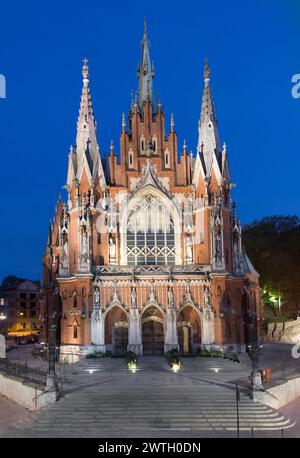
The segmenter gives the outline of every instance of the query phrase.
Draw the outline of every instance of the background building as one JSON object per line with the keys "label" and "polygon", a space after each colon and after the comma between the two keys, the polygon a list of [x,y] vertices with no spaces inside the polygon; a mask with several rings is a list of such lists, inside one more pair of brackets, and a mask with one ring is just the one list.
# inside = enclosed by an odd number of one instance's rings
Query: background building
{"label": "background building", "polygon": [[8,336],[20,337],[39,334],[39,315],[40,311],[39,307],[40,293],[40,287],[39,283],[28,280],[17,280],[3,287],[2,288],[1,293],[4,299],[4,303],[6,304],[6,327]]}
{"label": "background building", "polygon": [[86,354],[96,349],[122,355],[128,348],[138,353],[158,353],[179,347],[184,353],[191,353],[201,346],[220,345],[241,345],[255,338],[259,332],[261,315],[258,276],[242,247],[241,228],[231,196],[232,187],[226,144],[221,146],[210,84],[210,68],[206,62],[204,72],[204,90],[198,130],[199,138],[196,157],[189,153],[185,142],[179,153],[173,114],[167,133],[162,103],[155,96],[153,88],[154,68],[150,56],[149,42],[145,25],[141,61],[138,71],[138,94],[132,101],[127,123],[123,114],[120,141],[120,156],[116,154],[113,143],[106,161],[101,159],[90,91],[87,60],[83,66],[83,84],[77,128],[76,147],[70,147],[66,189],[68,197],[67,202],[58,201],[54,221],[50,224],[47,245],[43,263],[43,291],[41,315],[44,337],[51,324],[57,323],[62,357],[71,352]]}

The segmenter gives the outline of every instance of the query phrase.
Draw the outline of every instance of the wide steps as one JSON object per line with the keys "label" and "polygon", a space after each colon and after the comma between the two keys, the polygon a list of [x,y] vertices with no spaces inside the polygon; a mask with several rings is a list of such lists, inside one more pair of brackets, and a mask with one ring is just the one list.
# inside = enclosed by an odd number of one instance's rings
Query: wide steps
{"label": "wide steps", "polygon": [[[244,374],[242,366],[226,360],[197,358],[183,358],[183,369],[176,373],[170,370],[165,357],[144,357],[138,359],[138,367],[136,373],[129,372],[125,360],[121,358],[86,359],[75,365],[63,369],[64,384],[63,395],[57,403],[33,415],[26,421],[19,422],[10,431],[17,436],[40,437],[96,437],[102,434],[105,438],[105,433],[121,437],[120,432],[133,434],[137,431],[177,431],[236,431],[236,423],[235,379],[239,380]],[[290,428],[295,424],[270,407],[254,402],[248,397],[247,392],[242,390],[239,406],[241,431],[273,431]],[[218,367],[219,373],[213,371]]]}

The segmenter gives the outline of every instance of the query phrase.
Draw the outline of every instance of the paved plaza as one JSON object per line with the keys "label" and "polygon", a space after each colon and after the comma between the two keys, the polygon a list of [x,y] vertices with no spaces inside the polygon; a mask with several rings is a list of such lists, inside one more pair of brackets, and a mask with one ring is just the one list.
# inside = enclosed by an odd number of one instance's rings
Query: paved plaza
{"label": "paved plaza", "polygon": [[[6,420],[0,416],[0,437],[212,437],[236,437],[236,415],[235,384],[239,385],[241,390],[240,413],[240,428],[242,437],[300,437],[299,416],[297,409],[300,399],[283,408],[280,412],[258,403],[254,403],[248,396],[249,373],[252,367],[245,354],[240,364],[217,358],[183,358],[183,369],[176,373],[169,369],[165,357],[140,357],[137,372],[128,371],[124,358],[85,359],[74,365],[59,365],[58,369],[63,385],[63,392],[59,401],[46,409],[31,413],[12,402],[0,398],[0,411],[7,411]],[[277,367],[273,369],[277,377],[281,377],[281,356],[288,360],[284,372],[293,374],[299,371],[299,360],[288,359],[289,347],[273,345],[265,348],[261,360],[263,365],[274,359],[274,354],[278,354]],[[21,359],[27,351],[30,365],[42,364],[39,360],[31,360],[29,347],[12,351],[8,357],[13,360]]]}

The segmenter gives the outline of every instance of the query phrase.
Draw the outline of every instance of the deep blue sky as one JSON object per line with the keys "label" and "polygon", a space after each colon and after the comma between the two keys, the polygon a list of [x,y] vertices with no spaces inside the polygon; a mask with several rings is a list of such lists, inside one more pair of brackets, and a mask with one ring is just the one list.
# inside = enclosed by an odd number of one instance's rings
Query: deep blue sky
{"label": "deep blue sky", "polygon": [[299,127],[300,101],[291,97],[291,76],[300,72],[300,0],[207,1],[194,0],[176,1],[94,1],[1,2],[0,53],[0,73],[5,75],[7,82],[7,99],[0,99],[0,143],[1,165],[0,170],[1,196],[0,205],[1,225],[0,278],[11,273],[31,278],[40,278],[41,260],[46,238],[49,215],[53,214],[58,194],[66,180],[68,146],[75,141],[75,131],[82,84],[81,61],[86,55],[90,62],[90,82],[98,129],[98,138],[102,154],[108,151],[111,137],[118,150],[122,111],[128,112],[131,90],[137,88],[136,71],[139,58],[144,14],[147,18],[152,55],[156,67],[155,90],[160,93],[167,120],[173,110],[180,146],[186,136],[189,148],[196,152],[197,130],[203,83],[203,60],[206,55],[211,63],[213,93],[222,141],[226,141],[230,158],[232,179],[237,185],[234,195],[237,201],[239,214],[243,223],[272,214],[300,214],[299,179],[300,132]]}

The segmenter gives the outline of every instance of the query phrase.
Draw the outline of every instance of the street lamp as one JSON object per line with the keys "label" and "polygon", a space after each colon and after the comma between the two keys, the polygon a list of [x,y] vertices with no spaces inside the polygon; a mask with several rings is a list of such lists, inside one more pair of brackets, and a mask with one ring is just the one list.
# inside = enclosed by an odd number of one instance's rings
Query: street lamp
{"label": "street lamp", "polygon": [[56,330],[57,326],[56,325],[52,325],[49,329],[48,342],[48,363],[49,363],[48,367],[48,371],[49,375],[55,375],[55,370],[56,350]]}
{"label": "street lamp", "polygon": [[1,331],[4,335],[5,333],[5,325],[4,327],[5,321],[7,317],[2,311],[0,314]]}
{"label": "street lamp", "polygon": [[249,356],[252,362],[252,371],[250,377],[251,384],[251,388],[252,390],[256,387],[261,387],[262,384],[261,379],[261,375],[258,369],[258,362],[259,352],[263,347],[264,346],[260,343],[260,339],[258,338],[258,339],[253,341],[252,344],[251,344],[247,346],[248,350]]}

